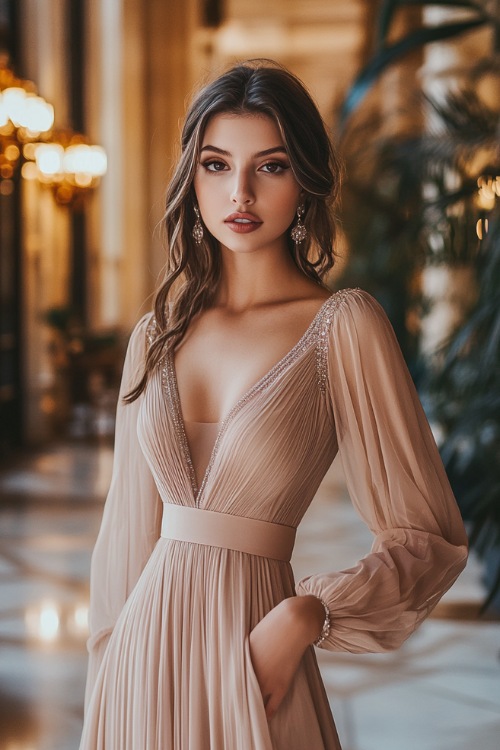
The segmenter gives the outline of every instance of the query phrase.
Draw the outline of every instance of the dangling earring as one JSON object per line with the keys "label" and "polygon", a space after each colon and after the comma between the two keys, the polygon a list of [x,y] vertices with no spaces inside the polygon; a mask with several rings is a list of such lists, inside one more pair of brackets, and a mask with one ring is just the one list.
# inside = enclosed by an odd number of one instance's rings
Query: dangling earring
{"label": "dangling earring", "polygon": [[303,204],[300,204],[297,209],[297,221],[296,225],[292,228],[291,233],[291,237],[297,246],[299,244],[307,237],[308,232],[305,226],[302,222],[302,218],[305,212],[305,208]]}
{"label": "dangling earring", "polygon": [[200,219],[200,213],[198,207],[194,205],[194,210],[196,217],[196,221],[193,227],[192,231],[192,235],[197,245],[200,245],[203,239],[204,233],[203,226]]}

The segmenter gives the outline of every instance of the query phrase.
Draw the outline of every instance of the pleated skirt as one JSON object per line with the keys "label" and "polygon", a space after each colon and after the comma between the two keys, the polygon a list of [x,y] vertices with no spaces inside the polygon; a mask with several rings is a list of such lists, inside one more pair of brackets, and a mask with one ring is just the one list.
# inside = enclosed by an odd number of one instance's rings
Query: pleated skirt
{"label": "pleated skirt", "polygon": [[339,750],[340,745],[312,646],[306,651],[288,692],[273,719],[267,720],[260,688],[251,661],[248,638],[250,631],[264,615],[286,597],[294,595],[293,572],[288,563],[217,547],[160,538],[111,635],[86,713],[80,750],[305,750]]}

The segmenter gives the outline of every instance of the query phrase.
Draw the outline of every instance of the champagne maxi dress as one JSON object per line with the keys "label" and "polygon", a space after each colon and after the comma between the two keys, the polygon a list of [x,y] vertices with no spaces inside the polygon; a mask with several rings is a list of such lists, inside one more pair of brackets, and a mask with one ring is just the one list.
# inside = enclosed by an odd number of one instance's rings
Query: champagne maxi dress
{"label": "champagne maxi dress", "polygon": [[[274,717],[268,721],[249,651],[248,634],[260,619],[286,596],[313,594],[325,600],[333,626],[322,647],[333,651],[380,652],[397,648],[429,613],[463,568],[467,557],[464,528],[425,416],[388,321],[377,301],[361,290],[343,290],[328,297],[297,344],[235,404],[220,426],[199,488],[182,415],[173,356],[168,354],[138,401],[118,407],[113,477],[91,566],[90,653],[82,750],[338,750],[340,745],[312,646],[307,649],[289,691]],[[372,550],[352,569],[311,575],[295,584],[289,560],[295,531],[336,453],[340,453],[352,502],[374,534]],[[148,314],[138,323],[129,342],[120,394],[124,395],[136,381],[155,322]]]}

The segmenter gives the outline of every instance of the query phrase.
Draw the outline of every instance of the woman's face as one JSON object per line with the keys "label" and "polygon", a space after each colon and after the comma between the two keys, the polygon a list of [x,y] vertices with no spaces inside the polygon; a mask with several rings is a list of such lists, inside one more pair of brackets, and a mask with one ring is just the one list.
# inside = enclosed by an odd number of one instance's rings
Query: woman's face
{"label": "woman's face", "polygon": [[201,146],[200,157],[194,181],[194,187],[203,223],[211,234],[226,248],[234,252],[251,252],[256,250],[277,248],[283,250],[286,246],[286,233],[294,218],[300,199],[301,188],[294,177],[281,135],[274,121],[265,115],[241,115],[221,114],[213,117],[208,123]]}

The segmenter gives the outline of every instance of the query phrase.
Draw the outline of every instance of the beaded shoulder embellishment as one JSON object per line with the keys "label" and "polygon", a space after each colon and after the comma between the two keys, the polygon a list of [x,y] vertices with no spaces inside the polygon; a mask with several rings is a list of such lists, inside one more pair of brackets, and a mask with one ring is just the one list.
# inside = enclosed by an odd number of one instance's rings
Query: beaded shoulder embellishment
{"label": "beaded shoulder embellishment", "polygon": [[327,372],[328,344],[328,335],[334,316],[343,305],[354,289],[343,289],[333,294],[326,302],[320,311],[316,324],[316,359],[317,381],[319,389],[323,394],[326,390]]}

